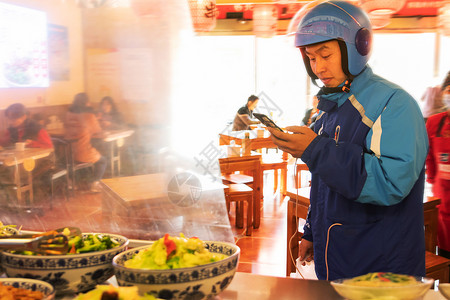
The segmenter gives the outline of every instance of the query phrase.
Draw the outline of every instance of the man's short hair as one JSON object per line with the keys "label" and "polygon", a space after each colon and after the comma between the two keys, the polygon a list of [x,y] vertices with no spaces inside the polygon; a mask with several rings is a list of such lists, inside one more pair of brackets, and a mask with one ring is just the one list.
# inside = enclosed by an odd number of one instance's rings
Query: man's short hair
{"label": "man's short hair", "polygon": [[248,102],[253,102],[257,100],[259,100],[259,98],[257,96],[253,95],[249,96],[247,103]]}
{"label": "man's short hair", "polygon": [[7,118],[15,120],[22,117],[27,114],[27,112],[26,108],[23,104],[19,103],[17,103],[10,105],[5,111],[5,115]]}

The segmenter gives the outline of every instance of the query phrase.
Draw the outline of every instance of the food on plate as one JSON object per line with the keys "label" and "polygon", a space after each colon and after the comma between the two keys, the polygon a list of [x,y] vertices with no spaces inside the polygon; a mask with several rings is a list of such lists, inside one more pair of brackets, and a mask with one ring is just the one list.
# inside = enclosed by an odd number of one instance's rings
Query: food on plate
{"label": "food on plate", "polygon": [[15,234],[17,232],[16,225],[4,225],[0,220],[0,236],[7,236]]}
{"label": "food on plate", "polygon": [[148,248],[142,250],[133,257],[124,263],[125,267],[139,269],[169,269],[184,268],[207,264],[221,260],[227,257],[227,255],[210,252],[205,246],[203,241],[195,237],[187,238],[181,233],[179,237],[166,235],[155,242]]}
{"label": "food on plate", "polygon": [[4,285],[0,282],[0,299],[7,300],[38,300],[43,299],[44,296],[42,292],[38,291],[34,291],[26,289],[21,288],[17,288],[9,285]]}
{"label": "food on plate", "polygon": [[389,272],[373,272],[375,273],[370,273],[356,277],[350,279],[344,280],[343,284],[347,285],[362,286],[368,286],[372,287],[381,286],[385,287],[402,286],[417,283],[417,281],[415,277],[408,275],[397,274]]}
{"label": "food on plate", "polygon": [[115,287],[111,285],[98,285],[95,289],[84,294],[79,294],[74,300],[154,300],[158,299],[151,295],[147,295],[141,296],[138,293],[138,289],[136,286],[126,287]]}

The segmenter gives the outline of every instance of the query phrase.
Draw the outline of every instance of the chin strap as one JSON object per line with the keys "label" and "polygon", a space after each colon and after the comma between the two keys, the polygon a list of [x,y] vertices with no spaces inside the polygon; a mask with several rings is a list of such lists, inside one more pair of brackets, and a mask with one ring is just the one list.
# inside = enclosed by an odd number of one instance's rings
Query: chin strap
{"label": "chin strap", "polygon": [[326,86],[321,87],[320,91],[319,91],[318,95],[328,94],[342,92],[348,93],[350,92],[350,88],[353,80],[353,78],[348,78],[345,82],[343,86],[339,87],[324,87]]}

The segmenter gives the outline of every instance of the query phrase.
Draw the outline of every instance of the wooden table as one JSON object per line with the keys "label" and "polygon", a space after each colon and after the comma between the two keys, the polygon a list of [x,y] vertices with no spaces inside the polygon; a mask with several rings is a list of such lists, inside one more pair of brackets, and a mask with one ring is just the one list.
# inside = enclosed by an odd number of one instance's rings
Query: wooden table
{"label": "wooden table", "polygon": [[[244,131],[231,131],[225,134],[219,134],[219,145],[230,145],[231,141],[234,141],[236,145],[240,145],[245,147],[245,153],[242,155],[251,155],[251,150],[259,150],[265,148],[278,148],[273,142],[270,137],[270,133],[266,130],[263,137],[258,137],[256,131],[248,130]],[[280,191],[283,196],[287,195],[286,194],[287,186],[287,167],[281,170],[281,178]],[[287,165],[288,157],[288,153],[284,152],[282,154],[282,159]],[[249,133],[249,139],[246,143],[245,136],[246,133]],[[262,169],[264,172],[264,167]]]}
{"label": "wooden table", "polygon": [[104,193],[102,201],[102,213],[105,217],[111,215],[114,211],[119,212],[125,212],[129,215],[131,208],[155,202],[167,201],[168,197],[167,188],[167,181],[166,174],[162,173],[157,173],[155,174],[150,174],[134,176],[110,178],[101,180],[101,183]]}
{"label": "wooden table", "polygon": [[[337,293],[328,281],[320,280],[306,280],[294,278],[286,278],[282,277],[266,276],[248,273],[236,272],[229,286],[223,292],[216,296],[208,299],[211,300],[272,300],[276,299],[283,300],[344,300]],[[422,299],[425,300],[445,300],[444,296],[437,291],[429,290]],[[69,300],[75,297],[72,295],[57,295],[55,299],[62,300]],[[106,282],[117,287],[117,281],[114,276]]]}
{"label": "wooden table", "polygon": [[17,188],[17,197],[19,206],[25,206],[24,200],[22,194],[29,191],[29,196],[30,204],[33,203],[33,197],[32,178],[31,171],[27,173],[27,183],[22,185],[21,178],[21,173],[26,171],[23,167],[23,163],[29,160],[36,160],[47,157],[53,152],[53,148],[25,148],[25,151],[18,151],[14,149],[8,149],[0,151],[0,165],[8,167],[15,167],[14,174],[14,183]]}
{"label": "wooden table", "polygon": [[275,299],[284,300],[297,300],[301,299],[316,300],[333,300],[342,299],[333,288],[328,281],[310,280],[305,280],[293,278],[285,278],[281,277],[265,276],[247,273],[236,272],[231,284],[218,296],[212,299],[217,300],[252,300],[256,299],[261,300],[271,300]]}
{"label": "wooden table", "polygon": [[[116,176],[115,167],[117,162],[117,175],[120,175],[121,162],[120,159],[120,149],[123,143],[123,139],[128,137],[134,134],[134,130],[130,129],[119,129],[115,130],[111,130],[103,131],[95,135],[91,138],[100,140],[108,144],[109,151],[110,167],[111,175],[112,177]],[[65,128],[58,128],[56,129],[48,129],[47,131],[51,137],[64,138],[65,134]]]}
{"label": "wooden table", "polygon": [[[276,299],[283,300],[339,300],[343,299],[334,289],[328,281],[320,280],[306,280],[294,278],[288,278],[268,276],[246,273],[236,272],[232,281],[228,287],[220,294],[212,299],[215,300],[272,300]],[[423,298],[425,300],[446,300],[438,291],[429,290]]]}
{"label": "wooden table", "polygon": [[134,130],[128,129],[126,130],[114,130],[103,132],[101,139],[105,142],[109,144],[109,151],[111,174],[112,177],[116,176],[115,170],[115,166],[117,162],[117,175],[120,175],[121,164],[120,155],[120,149],[123,144],[123,139],[128,137],[134,134]]}

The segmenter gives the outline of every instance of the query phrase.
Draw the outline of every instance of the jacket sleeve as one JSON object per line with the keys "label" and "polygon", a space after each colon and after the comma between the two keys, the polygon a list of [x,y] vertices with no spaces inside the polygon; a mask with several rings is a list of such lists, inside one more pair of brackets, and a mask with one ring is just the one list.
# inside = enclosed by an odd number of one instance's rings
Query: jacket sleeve
{"label": "jacket sleeve", "polygon": [[302,156],[302,160],[306,162],[312,172],[317,172],[321,178],[331,189],[347,198],[362,203],[368,203],[387,206],[397,204],[408,195],[423,169],[428,148],[428,139],[426,133],[424,121],[417,103],[407,93],[398,89],[391,97],[389,103],[371,128],[366,138],[366,147],[371,150],[365,151],[362,146],[345,142],[335,143],[333,139],[321,136],[316,137]]}
{"label": "jacket sleeve", "polygon": [[436,165],[433,146],[432,138],[433,134],[437,131],[436,125],[433,118],[427,120],[426,127],[427,131],[429,140],[429,151],[426,160],[426,166],[427,182],[433,184],[435,180],[436,172]]}

